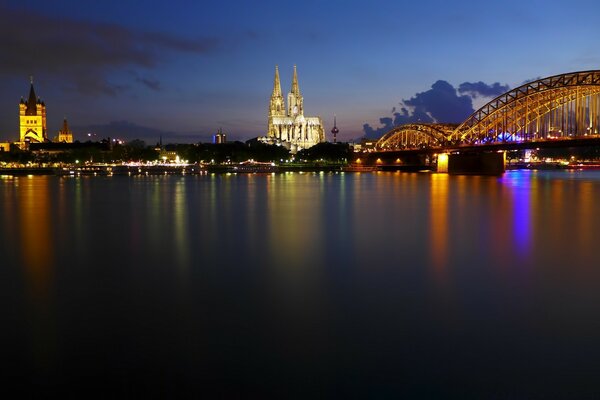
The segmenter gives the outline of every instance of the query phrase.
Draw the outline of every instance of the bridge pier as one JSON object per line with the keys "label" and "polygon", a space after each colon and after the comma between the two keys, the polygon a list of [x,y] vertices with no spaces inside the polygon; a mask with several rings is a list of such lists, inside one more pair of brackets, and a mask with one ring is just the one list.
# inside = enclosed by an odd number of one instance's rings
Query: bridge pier
{"label": "bridge pier", "polygon": [[[444,155],[438,156],[438,172],[446,172],[450,174],[463,174],[486,175],[500,175],[504,173],[506,160],[506,151],[499,152],[470,152],[450,154],[447,155],[447,162],[444,167]],[[440,166],[440,156],[442,156],[442,162]]]}

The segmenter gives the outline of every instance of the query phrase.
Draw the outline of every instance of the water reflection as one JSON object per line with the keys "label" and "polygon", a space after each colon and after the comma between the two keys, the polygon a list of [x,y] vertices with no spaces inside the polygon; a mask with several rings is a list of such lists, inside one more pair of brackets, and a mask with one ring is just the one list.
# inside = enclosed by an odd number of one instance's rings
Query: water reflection
{"label": "water reflection", "polygon": [[[52,177],[20,177],[11,181],[9,192],[13,192],[14,196],[8,196],[6,206],[10,208],[5,211],[7,218],[2,220],[3,224],[12,222],[10,235],[18,234],[19,263],[24,279],[25,292],[27,305],[23,311],[23,316],[27,319],[30,329],[25,333],[28,343],[22,350],[31,355],[34,368],[47,372],[51,370],[56,354],[56,335],[54,307],[54,274],[55,270],[54,253],[55,244],[53,230],[53,198],[55,182]],[[3,257],[3,263],[9,262],[7,267],[11,269],[11,256]],[[10,282],[13,286],[17,282]],[[17,216],[14,220],[11,215]],[[6,289],[1,292],[7,293]]]}
{"label": "water reflection", "polygon": [[448,235],[450,234],[448,225],[450,201],[448,193],[449,177],[447,174],[431,174],[430,209],[430,225],[429,229],[430,233],[431,251],[431,261],[438,277],[443,271],[448,261]]}
{"label": "water reflection", "polygon": [[[189,236],[187,203],[186,190],[186,183],[184,179],[180,179],[175,183],[175,187],[173,191],[173,213],[172,218],[173,222],[172,247],[176,249],[175,253],[176,257],[176,263],[179,269],[183,272],[189,268],[190,260],[190,247]],[[182,274],[182,278],[186,277],[186,274]]]}
{"label": "water reflection", "polygon": [[50,285],[53,264],[53,236],[51,232],[51,200],[49,194],[49,177],[24,178],[18,180],[18,194],[19,204],[17,210],[20,217],[18,228],[21,233],[21,254],[24,268],[30,284],[31,295],[35,303],[40,304],[47,298]]}
{"label": "water reflection", "polygon": [[281,267],[282,272],[293,274],[297,273],[301,275],[311,269],[322,250],[323,243],[320,214],[322,199],[322,190],[320,185],[312,185],[316,177],[309,175],[280,174],[274,176],[269,180],[268,203],[268,231],[269,235],[267,239],[271,253],[271,258],[275,264]]}
{"label": "water reflection", "polygon": [[[104,382],[127,381],[138,372],[136,384],[151,385],[158,380],[169,389],[182,383],[234,388],[240,392],[257,387],[292,386],[309,398],[315,393],[336,393],[342,387],[351,396],[366,388],[381,387],[383,397],[395,390],[398,375],[415,384],[413,388],[432,387],[431,398],[468,376],[467,389],[488,398],[490,393],[474,384],[484,378],[487,386],[505,388],[533,376],[534,389],[547,388],[547,376],[564,378],[565,388],[577,388],[578,379],[595,378],[594,357],[600,325],[595,323],[600,296],[600,271],[597,267],[597,240],[600,235],[600,173],[507,172],[502,178],[418,173],[225,175],[173,177],[128,177],[63,179],[42,177],[0,180],[0,247],[5,278],[0,283],[11,320],[3,332],[15,331],[8,343],[28,343],[7,350],[24,368],[18,371],[53,371],[66,382],[74,382],[86,374]],[[577,378],[564,377],[560,374],[577,360]]]}
{"label": "water reflection", "polygon": [[502,181],[508,191],[509,200],[512,206],[512,229],[513,245],[521,259],[526,259],[528,254],[532,251],[531,246],[532,232],[533,204],[531,199],[532,193],[538,190],[538,184],[537,180],[531,180],[528,171],[517,171],[505,174]]}
{"label": "water reflection", "polygon": [[598,187],[591,182],[581,182],[577,190],[578,193],[576,206],[574,206],[577,210],[577,231],[580,235],[577,242],[581,245],[579,251],[583,253],[587,249],[593,249],[598,238],[594,235],[598,233],[598,226],[594,224],[594,207],[598,207],[597,198]]}

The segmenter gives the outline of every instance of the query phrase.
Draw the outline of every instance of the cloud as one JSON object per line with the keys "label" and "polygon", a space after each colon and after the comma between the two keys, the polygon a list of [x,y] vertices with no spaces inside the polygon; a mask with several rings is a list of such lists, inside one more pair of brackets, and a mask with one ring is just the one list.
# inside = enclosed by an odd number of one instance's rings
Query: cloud
{"label": "cloud", "polygon": [[539,76],[535,78],[526,79],[528,80],[523,81],[521,85],[525,85],[525,84],[529,83],[542,79],[542,78],[543,77]]}
{"label": "cloud", "polygon": [[411,123],[460,123],[475,111],[473,107],[473,99],[480,97],[494,97],[509,90],[508,86],[497,83],[490,85],[480,82],[465,82],[459,85],[458,89],[446,81],[438,80],[426,91],[418,93],[409,99],[404,99],[399,103],[399,107],[393,107],[391,112],[392,116],[384,116],[379,119],[381,126],[373,127],[368,124],[362,125],[366,137],[371,138],[381,137],[395,126]]}
{"label": "cloud", "polygon": [[393,107],[392,111],[393,119],[390,117],[381,117],[380,122],[383,126],[377,128],[373,128],[368,124],[363,124],[363,130],[366,136],[370,138],[380,137],[395,126],[409,123],[420,122],[424,123],[439,122],[455,123],[463,120],[473,112],[472,99],[469,95],[458,95],[456,89],[449,83],[442,80],[437,80],[428,91],[418,93],[409,99],[405,99],[400,102],[400,108]]}
{"label": "cloud", "polygon": [[[129,87],[110,81],[111,73],[131,67],[145,69],[153,69],[171,52],[203,55],[216,51],[220,42],[215,38],[182,38],[168,33],[138,31],[118,24],[87,21],[53,17],[34,12],[16,10],[0,5],[0,54],[6,55],[0,64],[0,73],[8,75],[46,74],[59,79],[69,88],[80,93],[92,95],[99,94],[114,95]],[[138,82],[156,91],[159,87],[158,82],[138,78]]]}
{"label": "cloud", "polygon": [[498,82],[496,82],[491,85],[489,85],[481,81],[477,82],[465,82],[460,84],[458,88],[458,92],[462,94],[468,94],[474,99],[480,96],[483,97],[496,97],[508,91],[510,86],[506,85],[503,85]]}
{"label": "cloud", "polygon": [[362,127],[366,137],[371,138],[376,138],[380,137],[387,132],[392,129],[394,125],[392,118],[387,117],[383,117],[379,119],[381,125],[383,126],[376,128],[371,127],[369,124],[365,123]]}
{"label": "cloud", "polygon": [[147,78],[143,78],[138,77],[136,80],[144,85],[148,88],[155,91],[159,91],[163,88],[161,86],[160,81]]}

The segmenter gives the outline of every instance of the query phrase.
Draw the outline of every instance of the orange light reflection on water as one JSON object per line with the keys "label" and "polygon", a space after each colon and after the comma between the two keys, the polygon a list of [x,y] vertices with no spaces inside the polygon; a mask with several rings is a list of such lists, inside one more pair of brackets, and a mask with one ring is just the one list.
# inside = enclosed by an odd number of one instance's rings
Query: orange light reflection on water
{"label": "orange light reflection on water", "polygon": [[35,301],[41,301],[47,296],[51,277],[51,266],[53,254],[52,250],[51,217],[48,183],[49,177],[42,176],[40,177],[19,179],[18,189],[20,229],[21,243],[20,249],[24,267],[30,286],[31,294]]}
{"label": "orange light reflection on water", "polygon": [[20,257],[25,279],[26,291],[29,302],[29,322],[32,326],[31,345],[31,351],[35,365],[40,371],[52,369],[55,357],[56,347],[56,332],[53,312],[52,289],[54,246],[52,231],[52,203],[50,193],[50,187],[53,177],[41,176],[21,178],[15,180],[16,198],[13,209],[17,215],[18,225],[15,229],[20,239]]}
{"label": "orange light reflection on water", "polygon": [[430,225],[431,259],[435,272],[435,275],[439,277],[445,268],[448,260],[448,245],[449,223],[448,219],[449,199],[448,192],[449,176],[446,174],[431,174],[431,180],[430,203],[430,217],[429,221]]}

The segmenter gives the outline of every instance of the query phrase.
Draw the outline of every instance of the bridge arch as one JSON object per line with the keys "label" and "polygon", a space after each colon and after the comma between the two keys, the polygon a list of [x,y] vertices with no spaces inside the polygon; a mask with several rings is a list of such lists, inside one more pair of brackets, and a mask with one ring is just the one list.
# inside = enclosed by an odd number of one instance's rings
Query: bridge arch
{"label": "bridge arch", "polygon": [[455,144],[472,144],[514,141],[530,141],[547,139],[568,138],[600,134],[600,70],[593,70],[556,75],[526,83],[497,97],[473,113],[448,136],[448,142]]}
{"label": "bridge arch", "polygon": [[437,124],[421,123],[419,124],[407,124],[398,126],[394,128],[381,137],[376,144],[376,150],[383,150],[418,149],[420,148],[441,147],[447,142],[447,138],[457,125],[445,124]]}

